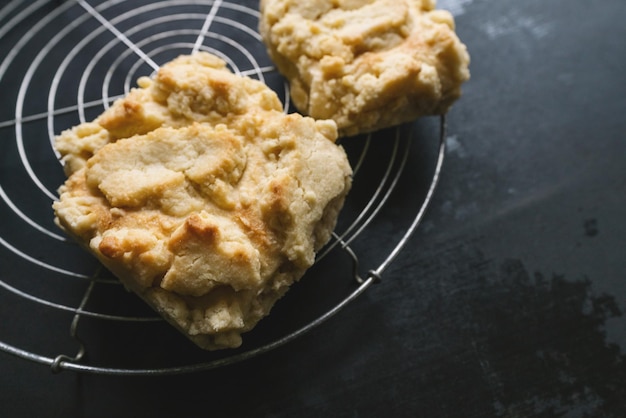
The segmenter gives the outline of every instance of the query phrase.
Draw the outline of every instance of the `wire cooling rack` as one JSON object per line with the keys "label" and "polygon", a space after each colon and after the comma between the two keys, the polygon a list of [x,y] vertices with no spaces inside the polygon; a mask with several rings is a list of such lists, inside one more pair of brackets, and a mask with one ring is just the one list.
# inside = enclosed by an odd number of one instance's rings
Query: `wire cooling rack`
{"label": "wire cooling rack", "polygon": [[52,144],[55,135],[74,125],[95,118],[116,99],[126,94],[140,76],[152,74],[164,63],[179,55],[204,50],[225,59],[232,71],[261,80],[275,90],[285,105],[285,113],[295,110],[290,107],[288,85],[276,71],[257,32],[258,1],[181,0],[143,1],[59,0],[13,1],[0,8],[0,150],[0,351],[48,366],[54,371],[69,370],[108,374],[134,375],[183,373],[215,368],[244,360],[281,346],[326,321],[380,279],[420,222],[437,184],[445,152],[445,118],[428,118],[408,125],[342,141],[354,170],[354,182],[331,242],[320,253],[314,267],[275,306],[271,315],[245,336],[241,349],[207,353],[197,348],[157,316],[54,225],[51,206],[65,177]]}

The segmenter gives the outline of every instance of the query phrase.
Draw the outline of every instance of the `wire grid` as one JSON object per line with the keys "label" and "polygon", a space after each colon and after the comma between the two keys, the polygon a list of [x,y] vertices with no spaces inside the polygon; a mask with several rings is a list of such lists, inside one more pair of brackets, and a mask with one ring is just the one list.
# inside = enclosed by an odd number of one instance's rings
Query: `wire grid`
{"label": "wire grid", "polygon": [[[237,350],[219,354],[195,352],[181,335],[160,339],[170,328],[140,301],[128,294],[113,276],[59,231],[53,223],[51,204],[57,197],[56,189],[65,179],[53,145],[54,135],[72,126],[95,118],[116,99],[128,93],[139,76],[154,74],[160,65],[181,54],[206,51],[223,58],[233,72],[258,79],[275,90],[283,102],[285,112],[291,112],[288,85],[276,71],[256,30],[259,16],[256,1],[234,2],[216,0],[110,1],[62,1],[40,0],[32,3],[13,0],[0,10],[0,88],[5,96],[0,111],[0,136],[3,150],[0,162],[0,215],[4,220],[0,227],[0,302],[0,343],[0,350],[51,367],[53,371],[70,370],[108,374],[175,374],[210,369],[238,362],[279,347],[323,323],[378,281],[420,222],[437,184],[445,151],[445,119],[440,118],[434,137],[439,140],[424,159],[432,166],[411,197],[401,196],[406,216],[395,217],[394,208],[387,210],[396,193],[407,193],[401,186],[414,157],[413,138],[420,136],[412,125],[344,141],[354,170],[354,185],[330,244],[319,254],[314,268],[301,280],[308,284],[293,300],[308,292],[318,292],[320,277],[339,276],[349,280],[327,284],[338,289],[297,321],[271,328],[267,339],[259,338]],[[174,348],[174,361],[162,362],[159,356],[151,363],[134,363],[133,351],[111,354],[111,350],[127,350],[101,342],[108,335],[120,336],[127,327],[129,335],[149,335],[147,344]],[[280,311],[260,322],[285,323]],[[36,337],[21,337],[32,322]],[[377,229],[377,225],[388,225],[392,216],[395,228]],[[370,261],[363,274],[358,259]],[[128,346],[134,337],[121,339]],[[377,240],[372,253],[370,240]]]}

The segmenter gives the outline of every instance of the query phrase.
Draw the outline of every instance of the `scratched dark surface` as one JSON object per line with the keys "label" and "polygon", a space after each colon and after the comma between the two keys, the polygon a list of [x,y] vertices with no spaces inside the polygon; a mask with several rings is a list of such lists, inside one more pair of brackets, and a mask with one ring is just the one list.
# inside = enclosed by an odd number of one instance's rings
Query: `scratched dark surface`
{"label": "scratched dark surface", "polygon": [[[161,377],[117,377],[65,372],[53,375],[48,368],[0,352],[0,415],[4,417],[39,416],[131,417],[142,416],[335,416],[358,417],[401,416],[450,417],[626,417],[626,116],[626,24],[626,1],[608,0],[594,4],[581,0],[441,0],[456,16],[457,30],[472,55],[472,80],[464,87],[464,95],[449,115],[446,160],[439,188],[423,223],[377,285],[321,327],[277,350],[233,366],[200,373]],[[4,299],[5,319],[12,300]]]}

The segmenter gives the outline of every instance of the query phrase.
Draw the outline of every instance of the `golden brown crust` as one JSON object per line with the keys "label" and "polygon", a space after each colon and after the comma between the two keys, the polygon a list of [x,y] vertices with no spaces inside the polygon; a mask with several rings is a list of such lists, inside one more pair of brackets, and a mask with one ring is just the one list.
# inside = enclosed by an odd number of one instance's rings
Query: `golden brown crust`
{"label": "golden brown crust", "polygon": [[300,111],[317,119],[334,119],[341,135],[352,135],[376,130],[410,121],[420,116],[445,113],[461,93],[461,84],[469,78],[469,54],[454,32],[454,20],[448,12],[434,9],[434,1],[424,0],[319,0],[303,2],[296,0],[261,0],[261,13],[260,32],[277,67],[290,81],[292,101]]}
{"label": "golden brown crust", "polygon": [[[235,347],[241,343],[241,333],[249,330],[268,313],[273,304],[313,263],[316,251],[327,242],[350,184],[351,169],[344,151],[334,143],[338,133],[333,121],[318,121],[258,104],[241,103],[251,98],[226,91],[228,85],[217,83],[223,87],[219,94],[238,103],[220,103],[224,109],[240,109],[238,116],[226,112],[217,124],[206,122],[204,115],[186,124],[165,124],[149,132],[109,141],[93,153],[60,189],[60,200],[53,204],[58,224],[85,246],[130,289],[135,292],[196,343],[207,349]],[[122,103],[119,107],[133,122],[138,113]],[[110,125],[102,115],[98,121],[120,132],[126,129],[123,124]],[[176,83],[200,86],[195,79],[177,79]],[[87,127],[79,126],[73,130],[92,129],[94,122]],[[97,136],[105,128],[98,123]],[[183,77],[194,78],[194,73],[187,72]]]}
{"label": "golden brown crust", "polygon": [[281,111],[282,106],[276,94],[259,81],[235,75],[228,70],[224,61],[208,53],[200,53],[189,56],[184,54],[161,67],[154,79],[143,77],[138,80],[139,87],[131,90],[128,95],[114,102],[112,106],[92,122],[81,124],[63,132],[56,138],[55,147],[61,155],[67,176],[84,166],[87,160],[99,149],[108,143],[119,139],[148,133],[162,126],[177,127],[186,126],[194,122],[202,122],[214,125],[228,123],[252,109]]}

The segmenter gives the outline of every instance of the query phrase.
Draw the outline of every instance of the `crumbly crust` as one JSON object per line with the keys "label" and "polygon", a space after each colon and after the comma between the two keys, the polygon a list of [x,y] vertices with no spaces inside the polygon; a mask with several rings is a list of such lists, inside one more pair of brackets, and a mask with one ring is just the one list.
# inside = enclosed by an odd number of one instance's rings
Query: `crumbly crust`
{"label": "crumbly crust", "polygon": [[[296,114],[286,115],[267,99],[269,89],[257,93],[263,100],[249,104],[254,98],[229,92],[230,86],[224,86],[224,109],[241,109],[240,113],[225,112],[208,120],[205,111],[184,117],[187,122],[163,123],[155,129],[106,142],[76,169],[60,189],[60,199],[53,205],[59,225],[87,248],[130,289],[135,292],[203,349],[216,349],[240,346],[242,333],[251,330],[286,291],[314,262],[315,252],[329,240],[351,182],[351,169],[345,153],[336,143],[337,131],[334,121],[318,121]],[[197,81],[195,71],[177,77],[177,83],[195,86],[178,91],[178,103],[194,100],[206,81]],[[118,137],[101,125],[108,115],[103,115],[94,122],[74,128],[73,133],[99,125],[98,136]],[[233,79],[235,90],[249,81]],[[153,103],[134,100],[144,109]],[[77,162],[77,155],[67,153],[68,161]],[[148,83],[148,89],[153,89],[157,81]],[[133,95],[147,93],[138,88]],[[130,126],[138,119],[130,116]],[[179,61],[187,65],[189,57]]]}
{"label": "crumbly crust", "polygon": [[135,135],[148,133],[161,126],[180,127],[195,122],[202,122],[214,125],[221,123],[229,123],[252,109],[267,110],[281,110],[282,106],[276,94],[259,81],[246,77],[237,76],[228,70],[224,61],[214,55],[202,52],[192,55],[182,55],[162,66],[153,79],[142,76],[138,81],[138,88],[134,88],[123,98],[117,100],[94,121],[80,124],[61,133],[55,140],[55,147],[60,154],[67,175],[79,170],[96,151],[108,143]]}
{"label": "crumbly crust", "polygon": [[445,113],[461,93],[461,84],[469,78],[469,56],[465,47],[455,34],[453,17],[449,12],[435,9],[435,0],[314,0],[305,2],[297,0],[261,0],[260,32],[274,62],[290,83],[292,100],[300,111],[317,119],[332,119],[336,121],[340,135],[353,135],[377,130],[409,121],[421,116]]}

